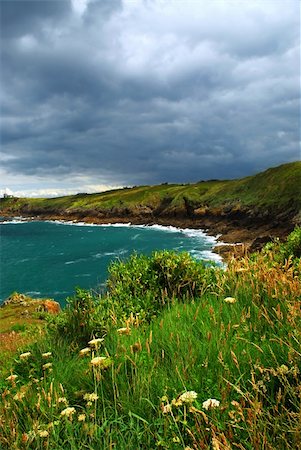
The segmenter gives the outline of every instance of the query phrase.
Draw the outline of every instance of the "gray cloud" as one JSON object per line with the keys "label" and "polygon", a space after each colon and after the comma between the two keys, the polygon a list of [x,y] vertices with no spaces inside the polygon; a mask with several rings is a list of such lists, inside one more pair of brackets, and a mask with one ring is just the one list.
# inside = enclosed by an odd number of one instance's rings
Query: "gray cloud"
{"label": "gray cloud", "polygon": [[6,88],[2,95],[2,151],[10,158],[3,158],[2,167],[6,174],[50,178],[56,174],[66,183],[74,176],[89,178],[91,182],[115,184],[155,183],[165,181],[191,181],[206,178],[240,177],[279,163],[300,159],[299,116],[300,112],[299,85],[299,2],[294,0],[284,2],[256,1],[248,3],[240,0],[234,2],[176,1],[163,2],[152,0],[141,2],[92,0],[80,16],[70,1],[5,1],[1,1],[3,30],[1,81]]}

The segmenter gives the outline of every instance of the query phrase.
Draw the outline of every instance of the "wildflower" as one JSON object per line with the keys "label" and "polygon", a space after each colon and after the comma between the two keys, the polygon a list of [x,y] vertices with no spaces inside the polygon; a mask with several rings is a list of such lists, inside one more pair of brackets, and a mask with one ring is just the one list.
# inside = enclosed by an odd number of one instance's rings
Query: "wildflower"
{"label": "wildflower", "polygon": [[5,379],[8,381],[14,382],[18,376],[19,375],[12,374]]}
{"label": "wildflower", "polygon": [[117,329],[118,334],[123,335],[127,335],[131,334],[131,329],[128,327],[125,327]]}
{"label": "wildflower", "polygon": [[288,373],[289,372],[289,368],[286,365],[282,364],[277,370],[280,375],[284,375]]}
{"label": "wildflower", "polygon": [[181,399],[179,398],[175,399],[173,399],[171,403],[173,405],[177,407],[182,406],[183,403]]}
{"label": "wildflower", "polygon": [[84,356],[90,353],[91,351],[92,350],[88,347],[81,349],[79,353],[80,356]]}
{"label": "wildflower", "polygon": [[87,343],[92,347],[98,347],[99,344],[105,340],[102,338],[96,338],[91,340]]}
{"label": "wildflower", "polygon": [[46,370],[52,367],[52,363],[47,363],[42,366],[43,370]]}
{"label": "wildflower", "polygon": [[183,403],[192,403],[197,397],[197,393],[194,391],[187,391],[180,395],[179,400]]}
{"label": "wildflower", "polygon": [[80,422],[84,422],[86,419],[86,415],[84,414],[79,414],[78,417],[78,421]]}
{"label": "wildflower", "polygon": [[25,392],[23,391],[22,393],[21,391],[16,394],[14,394],[16,395],[12,398],[17,401],[21,401],[25,396]]}
{"label": "wildflower", "polygon": [[59,397],[57,401],[57,403],[61,403],[68,404],[68,400],[64,397]]}
{"label": "wildflower", "polygon": [[106,368],[111,364],[111,360],[109,358],[105,357],[96,357],[92,359],[91,362],[90,362],[93,367]]}
{"label": "wildflower", "polygon": [[49,436],[49,434],[47,430],[41,430],[38,432],[39,436],[44,438]]}
{"label": "wildflower", "polygon": [[26,352],[21,354],[20,355],[20,359],[25,360],[30,356],[31,356],[31,352]]}
{"label": "wildflower", "polygon": [[168,398],[165,394],[161,399],[162,402],[167,402],[168,400]]}
{"label": "wildflower", "polygon": [[98,397],[99,398],[97,394],[95,393],[90,393],[92,394],[86,393],[88,394],[85,394],[83,398],[85,398],[83,399],[90,402],[94,401],[97,401]]}
{"label": "wildflower", "polygon": [[44,358],[49,358],[52,354],[52,352],[45,352],[47,353],[43,353],[42,356]]}
{"label": "wildflower", "polygon": [[235,298],[231,297],[226,297],[224,300],[225,303],[227,303],[231,304],[236,303],[237,300]]}
{"label": "wildflower", "polygon": [[75,412],[75,408],[73,407],[68,407],[61,411],[61,416],[64,416],[68,418],[72,418],[72,416]]}
{"label": "wildflower", "polygon": [[211,409],[216,408],[220,406],[220,401],[219,401],[215,399],[211,399],[211,398],[203,402],[202,407],[207,410],[213,408]]}
{"label": "wildflower", "polygon": [[162,413],[165,414],[169,413],[172,411],[172,407],[171,404],[167,403],[169,404],[163,405],[163,404],[161,405]]}

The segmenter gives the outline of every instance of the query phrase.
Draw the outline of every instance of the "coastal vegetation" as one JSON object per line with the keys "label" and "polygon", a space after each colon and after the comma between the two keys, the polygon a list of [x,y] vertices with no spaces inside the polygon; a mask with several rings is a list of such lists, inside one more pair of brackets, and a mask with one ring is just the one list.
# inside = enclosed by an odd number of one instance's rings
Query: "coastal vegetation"
{"label": "coastal vegetation", "polygon": [[225,268],[213,267],[194,260],[189,255],[170,252],[156,252],[149,257],[134,254],[128,261],[115,262],[110,266],[106,292],[102,293],[80,289],[68,301],[68,306],[57,315],[44,315],[44,326],[23,332],[27,339],[17,352],[7,356],[1,380],[0,431],[0,448],[7,449],[170,449],[201,449],[228,450],[236,448],[243,450],[260,449],[279,450],[300,448],[301,434],[300,418],[301,366],[300,340],[301,336],[301,228],[296,228],[283,243],[277,240],[268,244],[260,252],[229,260]]}
{"label": "coastal vegetation", "polygon": [[154,186],[141,186],[116,190],[95,194],[80,194],[49,199],[45,198],[6,198],[0,199],[0,213],[7,215],[55,216],[64,218],[79,219],[92,218],[96,220],[108,218],[143,219],[145,223],[152,220],[166,217],[170,219],[178,217],[192,218],[201,220],[205,216],[211,215],[220,217],[250,216],[254,223],[255,217],[270,219],[280,214],[290,220],[296,216],[301,207],[301,162],[299,161],[269,169],[259,174],[235,180],[211,180],[188,184],[171,184],[165,183]]}

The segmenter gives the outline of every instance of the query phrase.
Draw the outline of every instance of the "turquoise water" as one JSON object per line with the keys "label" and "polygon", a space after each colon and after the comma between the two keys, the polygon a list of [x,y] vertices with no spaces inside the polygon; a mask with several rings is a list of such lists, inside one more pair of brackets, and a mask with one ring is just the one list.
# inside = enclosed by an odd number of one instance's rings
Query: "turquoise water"
{"label": "turquoise water", "polygon": [[53,298],[63,304],[66,297],[72,295],[76,286],[84,288],[104,288],[107,277],[107,268],[110,262],[119,259],[125,259],[135,251],[139,253],[150,254],[155,250],[166,249],[190,252],[195,258],[207,260],[216,260],[218,256],[210,252],[216,239],[206,236],[201,230],[180,230],[172,227],[150,226],[127,226],[123,225],[101,226],[52,222],[29,222],[18,220],[0,222],[1,250],[0,283],[0,303],[14,291],[25,293],[33,297],[48,297]]}

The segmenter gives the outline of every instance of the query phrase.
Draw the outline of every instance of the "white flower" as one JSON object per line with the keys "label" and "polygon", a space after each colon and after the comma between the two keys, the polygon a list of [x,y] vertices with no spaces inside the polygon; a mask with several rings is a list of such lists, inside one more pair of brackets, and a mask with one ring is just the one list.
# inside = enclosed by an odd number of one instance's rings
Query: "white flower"
{"label": "white flower", "polygon": [[42,356],[44,358],[48,358],[53,354],[50,352],[45,352],[47,353],[43,353]]}
{"label": "white flower", "polygon": [[203,402],[202,407],[207,410],[212,408],[216,408],[220,406],[220,401],[219,401],[215,399],[211,399],[211,398]]}
{"label": "white flower", "polygon": [[73,407],[68,407],[63,410],[62,410],[60,414],[62,415],[60,416],[64,416],[70,418],[68,417],[72,417],[72,416],[75,412],[75,408]]}
{"label": "white flower", "polygon": [[52,367],[52,363],[47,363],[42,366],[43,370],[44,370],[48,369]]}
{"label": "white flower", "polygon": [[57,401],[57,403],[63,403],[67,405],[68,404],[68,400],[64,397],[59,397]]}
{"label": "white flower", "polygon": [[167,403],[169,404],[163,405],[162,406],[162,413],[165,414],[170,413],[172,411],[172,407],[171,404]]}
{"label": "white flower", "polygon": [[117,329],[118,334],[123,335],[127,335],[131,334],[131,329],[128,327],[125,327]]}
{"label": "white flower", "polygon": [[225,303],[227,303],[231,304],[236,303],[237,300],[235,298],[231,297],[226,297],[224,300]]}
{"label": "white flower", "polygon": [[95,338],[97,339],[93,339],[88,342],[88,344],[92,347],[98,347],[99,344],[105,340],[102,338]]}
{"label": "white flower", "polygon": [[79,351],[79,355],[82,356],[84,356],[90,353],[91,352],[91,348],[87,347],[85,348],[84,348]]}
{"label": "white flower", "polygon": [[86,415],[84,414],[79,414],[78,417],[78,421],[80,422],[84,422],[86,419]]}
{"label": "white flower", "polygon": [[197,397],[197,393],[194,391],[187,391],[180,395],[179,399],[178,400],[184,403],[192,403]]}
{"label": "white flower", "polygon": [[31,357],[31,352],[27,352],[20,354],[20,359],[24,360],[27,359],[30,355]]}
{"label": "white flower", "polygon": [[91,362],[90,362],[93,367],[101,367],[105,368],[109,366],[109,359],[106,357],[96,357],[92,359]]}

